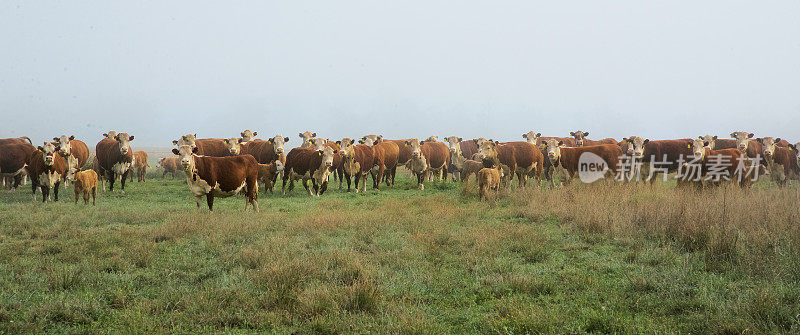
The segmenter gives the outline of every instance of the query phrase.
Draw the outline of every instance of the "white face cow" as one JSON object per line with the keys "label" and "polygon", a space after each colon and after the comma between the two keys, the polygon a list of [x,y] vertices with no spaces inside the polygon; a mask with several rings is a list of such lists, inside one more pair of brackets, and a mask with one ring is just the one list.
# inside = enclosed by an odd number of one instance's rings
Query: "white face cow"
{"label": "white face cow", "polygon": [[774,139],[771,137],[765,137],[757,139],[762,146],[762,154],[765,158],[770,159],[774,153],[776,145],[782,139],[778,138]]}
{"label": "white face cow", "polygon": [[704,136],[698,136],[698,138],[706,143],[707,143],[706,147],[713,150],[715,147],[715,141],[719,138],[716,136],[706,135]]}
{"label": "white face cow", "polygon": [[574,137],[575,141],[575,145],[578,147],[582,147],[584,144],[585,137],[589,136],[589,132],[577,131],[573,132],[570,132],[570,136]]}
{"label": "white face cow", "polygon": [[632,136],[629,138],[625,138],[621,141],[623,152],[627,155],[639,158],[643,157],[645,146],[649,141],[649,139],[644,139],[638,136]]}
{"label": "white face cow", "polygon": [[284,150],[284,144],[289,141],[289,137],[283,137],[283,136],[279,134],[269,139],[269,142],[273,144],[275,154],[279,156],[283,154]]}
{"label": "white face cow", "polygon": [[130,149],[130,141],[134,140],[134,136],[130,136],[129,134],[125,133],[118,133],[114,138],[118,143],[119,148],[120,152],[122,155],[126,155],[129,153]]}
{"label": "white face cow", "polygon": [[521,136],[527,140],[527,142],[534,144],[535,145],[536,145],[538,138],[541,137],[541,133],[537,133],[533,131],[530,131],[526,133]]}
{"label": "white face cow", "polygon": [[744,132],[740,131],[738,132],[734,132],[729,135],[736,140],[736,145],[738,150],[742,152],[746,152],[748,145],[749,141],[754,137],[753,133]]}
{"label": "white face cow", "polygon": [[311,146],[310,141],[311,139],[316,137],[317,135],[316,133],[308,132],[310,131],[306,131],[302,133],[299,133],[299,137],[301,138],[302,142],[301,147],[309,147]]}
{"label": "white face cow", "polygon": [[561,155],[561,149],[564,145],[564,142],[556,139],[549,139],[544,143],[545,151],[547,155],[551,162],[555,162],[559,160]]}
{"label": "white face cow", "polygon": [[355,141],[352,139],[348,138],[344,138],[340,141],[335,142],[340,146],[342,156],[346,159],[351,159],[354,155],[354,147]]}
{"label": "white face cow", "polygon": [[187,172],[191,172],[194,168],[194,157],[197,153],[199,151],[197,147],[191,147],[187,145],[183,145],[178,148],[171,149],[174,154],[179,156],[179,161],[183,169]]}
{"label": "white face cow", "polygon": [[175,145],[179,147],[185,145],[187,145],[191,147],[196,147],[196,134],[186,134],[181,137],[181,138],[177,140],[173,140],[173,145]]}
{"label": "white face cow", "polygon": [[227,147],[230,154],[236,156],[234,155],[239,155],[241,150],[240,143],[242,143],[245,141],[235,138],[228,138],[230,139],[225,139],[223,140]]}
{"label": "white face cow", "polygon": [[57,143],[49,142],[44,142],[42,147],[40,145],[37,149],[43,153],[43,159],[46,166],[53,166],[55,158],[54,155],[58,153],[59,147]]}
{"label": "white face cow", "polygon": [[241,137],[241,143],[245,143],[251,141],[257,136],[257,132],[253,132],[248,129],[240,133]]}
{"label": "white face cow", "polygon": [[692,152],[695,160],[701,160],[703,159],[708,148],[709,143],[703,140],[698,138],[691,141],[688,145]]}
{"label": "white face cow", "polygon": [[426,142],[425,141],[421,141],[415,138],[414,139],[408,140],[405,142],[406,146],[410,147],[411,149],[411,154],[412,158],[416,159],[421,157],[423,154],[421,150],[422,145]]}
{"label": "white face cow", "polygon": [[433,135],[431,136],[424,141],[426,142],[438,142],[439,138],[437,137],[439,136]]}
{"label": "white face cow", "polygon": [[65,135],[63,135],[59,138],[53,138],[54,142],[58,144],[60,148],[58,152],[61,156],[66,158],[67,157],[71,154],[71,149],[70,140],[74,140],[74,136],[70,136],[68,137]]}
{"label": "white face cow", "polygon": [[106,138],[112,139],[115,138],[118,133],[115,131],[109,131],[108,133],[104,133],[103,136]]}
{"label": "white face cow", "polygon": [[369,146],[373,146],[373,145],[381,142],[383,138],[382,135],[378,135],[370,134],[371,135],[366,135],[362,137],[359,141],[360,144],[364,144]]}
{"label": "white face cow", "polygon": [[793,144],[789,144],[789,148],[792,150],[797,162],[798,166],[800,166],[800,142]]}
{"label": "white face cow", "polygon": [[463,140],[461,137],[451,136],[447,137],[444,138],[444,139],[448,146],[452,157],[453,154],[461,154],[460,142]]}
{"label": "white face cow", "polygon": [[311,138],[309,145],[313,150],[318,151],[323,150],[323,149],[328,141],[327,139],[321,138],[313,138],[312,140]]}
{"label": "white face cow", "polygon": [[317,152],[322,156],[322,160],[321,164],[326,168],[330,169],[332,167],[334,155],[338,152],[337,151],[330,147],[327,147],[327,146]]}

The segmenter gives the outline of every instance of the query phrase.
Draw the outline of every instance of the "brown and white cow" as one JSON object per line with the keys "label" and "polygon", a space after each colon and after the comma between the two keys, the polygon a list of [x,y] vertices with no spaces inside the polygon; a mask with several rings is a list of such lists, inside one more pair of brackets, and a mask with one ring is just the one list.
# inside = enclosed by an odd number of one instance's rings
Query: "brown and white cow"
{"label": "brown and white cow", "polygon": [[[476,142],[472,140],[464,141],[463,138],[454,136],[444,138],[448,146],[452,151],[457,145],[460,150],[461,154],[464,158],[471,159],[473,155],[478,152],[478,146]],[[480,138],[484,140],[486,139]]]}
{"label": "brown and white cow", "polygon": [[88,204],[89,197],[91,194],[93,207],[95,204],[96,200],[98,177],[95,171],[90,169],[88,170],[75,172],[74,177],[74,186],[75,202],[77,205],[80,195],[83,195],[84,203]]}
{"label": "brown and white cow", "polygon": [[252,131],[248,129],[240,133],[241,137],[241,142],[244,143],[254,140],[258,133],[256,132],[252,132]]}
{"label": "brown and white cow", "polygon": [[564,142],[551,139],[546,142],[546,151],[548,158],[553,165],[554,169],[565,172],[565,183],[569,184],[579,170],[580,156],[586,153],[591,153],[599,157],[605,162],[605,166],[612,172],[612,175],[616,175],[619,160],[622,155],[622,149],[617,144],[606,144],[578,147],[565,147]]}
{"label": "brown and white cow", "polygon": [[299,133],[299,137],[300,137],[302,142],[300,147],[310,147],[310,141],[311,139],[316,137],[317,135],[315,132],[313,133],[309,131],[306,131],[302,133]]}
{"label": "brown and white cow", "polygon": [[103,133],[103,137],[106,138],[112,139],[116,137],[118,133],[119,132],[114,131],[110,131],[106,133]]}
{"label": "brown and white cow", "polygon": [[420,141],[417,139],[411,139],[404,144],[411,148],[411,158],[409,162],[411,171],[417,178],[418,186],[419,190],[424,190],[424,183],[428,178],[428,176],[438,175],[442,180],[446,174],[450,159],[450,153],[446,144],[439,142]]}
{"label": "brown and white cow", "polygon": [[359,193],[359,180],[363,183],[361,188],[366,192],[366,186],[367,176],[370,172],[374,164],[374,155],[372,147],[362,144],[356,144],[353,139],[345,138],[338,142],[340,144],[343,162],[344,177],[347,182],[349,193],[351,186],[351,178],[354,178],[355,187],[355,191]]}
{"label": "brown and white cow", "polygon": [[580,131],[570,132],[570,136],[574,138],[576,147],[604,144],[611,144],[616,145],[619,143],[615,139],[611,138],[607,138],[602,140],[593,140],[587,139],[589,132],[585,132],[578,130]]}
{"label": "brown and white cow", "polygon": [[53,190],[55,201],[58,201],[58,196],[59,186],[63,177],[67,170],[64,158],[58,154],[59,147],[57,143],[49,142],[44,142],[44,146],[39,146],[31,155],[28,160],[26,169],[32,180],[32,189],[35,201],[35,193],[37,186],[40,187],[42,194],[42,201],[46,202],[50,200],[50,190]]}
{"label": "brown and white cow", "polygon": [[771,137],[758,138],[762,148],[762,155],[766,167],[771,179],[775,181],[780,187],[785,187],[789,179],[797,179],[800,174],[800,168],[798,167],[796,155],[791,147],[781,147],[777,145],[781,140],[780,138],[774,139]]}
{"label": "brown and white cow", "polygon": [[431,135],[433,136],[430,136],[426,139],[423,141],[428,142],[437,142],[439,141],[439,137],[435,135]]}
{"label": "brown and white cow", "polygon": [[491,168],[483,168],[478,172],[477,176],[479,188],[479,197],[481,201],[492,199],[497,195],[503,175],[502,169],[499,165]]}
{"label": "brown and white cow", "polygon": [[[320,196],[327,190],[328,182],[328,176],[333,165],[333,159],[336,152],[333,148],[326,146],[319,150],[315,150],[311,148],[304,148],[300,147],[292,149],[286,156],[286,164],[284,169],[282,190],[284,195],[286,192],[286,182],[289,181],[289,191],[293,190],[295,180],[301,179],[304,187],[311,196]],[[308,180],[312,180],[313,192],[308,185]]]}
{"label": "brown and white cow", "polygon": [[[553,166],[549,159],[544,159],[545,153],[545,146],[547,146],[543,144],[541,133],[530,131],[521,136],[528,142],[536,146],[539,150],[543,158],[542,167],[542,173],[545,180],[550,181],[554,186],[554,181],[552,175]],[[570,140],[574,140],[571,137]]]}
{"label": "brown and white cow", "polygon": [[74,173],[79,170],[87,163],[89,156],[89,150],[86,144],[72,136],[63,135],[58,138],[53,138],[54,142],[58,143],[60,148],[58,153],[65,158],[67,165],[67,172],[63,180],[66,189],[68,179],[69,180],[74,179]]}
{"label": "brown and white cow", "polygon": [[265,191],[273,192],[274,186],[277,180],[278,175],[282,174],[284,170],[283,163],[279,161],[275,161],[268,164],[259,164],[258,181],[265,185]]}
{"label": "brown and white cow", "polygon": [[[698,180],[691,180],[699,189],[707,185],[718,185],[726,180],[721,177],[723,174],[729,176],[729,181],[742,187],[747,186],[751,184],[750,180],[747,175],[749,170],[746,162],[746,154],[738,149],[728,148],[729,149],[712,150],[707,147],[708,143],[700,139],[696,139],[686,142],[692,151],[694,160],[687,166],[697,165],[700,170]],[[691,173],[688,166],[687,170],[683,174]],[[740,179],[738,173],[743,173]],[[693,175],[689,178],[695,179]]]}
{"label": "brown and white cow", "polygon": [[405,144],[412,139],[390,140],[381,139],[384,142],[392,142],[398,145],[399,149],[398,161],[398,165],[407,165],[411,157],[411,151],[412,151],[410,147]]}
{"label": "brown and white cow", "polygon": [[479,145],[479,154],[482,160],[487,161],[491,161],[494,165],[499,166],[503,169],[504,175],[507,175],[510,187],[511,182],[516,174],[518,180],[518,184],[521,188],[526,186],[527,179],[530,175],[535,178],[537,182],[541,180],[541,174],[543,167],[543,157],[541,151],[536,146],[531,143],[522,141],[502,143],[495,141],[489,140]]}
{"label": "brown and white cow", "polygon": [[[667,173],[675,172],[679,169],[682,162],[688,161],[693,153],[687,144],[690,139],[665,140],[651,140],[636,136],[632,136],[627,138],[623,138],[619,145],[625,155],[643,163],[643,171],[647,171],[651,184],[654,183],[658,174],[662,174],[666,170]],[[656,169],[650,170],[651,166]]]}
{"label": "brown and white cow", "polygon": [[206,196],[208,208],[213,212],[214,197],[228,197],[241,193],[243,190],[246,194],[245,212],[252,203],[254,211],[258,211],[258,181],[258,163],[253,156],[245,155],[226,157],[198,156],[199,149],[184,145],[172,150],[174,154],[178,155],[182,169],[186,176],[191,193],[195,196],[197,207],[200,208],[200,204],[204,195]]}
{"label": "brown and white cow", "polygon": [[380,135],[370,134],[371,135],[366,135],[361,138],[361,140],[359,140],[359,144],[363,144],[371,146],[382,141],[384,136]]}
{"label": "brown and white cow", "polygon": [[158,161],[158,165],[163,169],[162,178],[165,178],[166,174],[169,173],[171,174],[173,179],[175,178],[175,173],[179,171],[179,159],[176,157],[163,157]]}
{"label": "brown and white cow", "polygon": [[134,161],[134,170],[137,175],[137,182],[146,182],[146,171],[149,166],[147,153],[143,151],[137,151],[133,153]]}
{"label": "brown and white cow", "polygon": [[31,143],[27,137],[21,137],[19,138],[14,138],[0,139],[0,178],[4,179],[7,178],[13,179],[13,183],[11,186],[12,191],[18,187],[27,174],[25,166],[29,158],[37,149]]}
{"label": "brown and white cow", "polygon": [[[374,162],[371,173],[373,180],[373,188],[378,189],[380,188],[380,183],[385,180],[387,186],[392,186],[394,185],[399,153],[399,148],[396,143],[390,142],[380,142],[372,145]],[[386,179],[383,178],[386,173]]]}
{"label": "brown and white cow", "polygon": [[216,157],[223,157],[231,155],[225,142],[223,139],[216,138],[198,139],[196,138],[196,134],[183,135],[179,140],[173,140],[173,144],[179,147],[185,145],[187,145],[193,148],[198,147],[198,155]]}
{"label": "brown and white cow", "polygon": [[226,144],[225,139],[223,142],[227,155],[252,155],[261,164],[267,164],[277,160],[285,163],[284,150],[284,143],[289,141],[289,137],[284,137],[280,135],[277,135],[267,141],[255,139],[246,143],[238,143],[238,140],[229,139]]}
{"label": "brown and white cow", "polygon": [[109,188],[112,192],[116,176],[121,176],[121,182],[122,194],[124,194],[126,179],[133,163],[133,154],[129,144],[135,137],[125,133],[119,133],[113,138],[105,138],[96,144],[96,156],[98,160],[98,168],[97,173],[109,182]]}

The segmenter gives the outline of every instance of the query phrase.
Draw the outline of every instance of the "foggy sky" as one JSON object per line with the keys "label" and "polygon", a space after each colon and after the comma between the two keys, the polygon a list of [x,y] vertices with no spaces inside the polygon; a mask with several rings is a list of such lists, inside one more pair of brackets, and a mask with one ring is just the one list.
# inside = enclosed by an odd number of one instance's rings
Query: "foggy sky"
{"label": "foggy sky", "polygon": [[467,139],[480,136],[502,140],[520,140],[523,133],[533,129],[547,136],[566,136],[570,130],[588,130],[593,139],[637,135],[659,140],[710,134],[726,137],[733,130],[750,130],[758,136],[775,136],[797,141],[800,96],[800,1],[430,1],[221,1],[0,1],[0,138],[29,135],[36,143],[62,134],[75,135],[92,147],[107,130],[125,131],[136,136],[131,146],[171,146],[170,141],[185,133],[197,133],[199,137],[234,137],[245,128],[258,131],[261,139],[278,133],[291,137],[290,146],[299,146],[297,133],[308,129],[333,140],[373,133],[395,138],[459,135]]}

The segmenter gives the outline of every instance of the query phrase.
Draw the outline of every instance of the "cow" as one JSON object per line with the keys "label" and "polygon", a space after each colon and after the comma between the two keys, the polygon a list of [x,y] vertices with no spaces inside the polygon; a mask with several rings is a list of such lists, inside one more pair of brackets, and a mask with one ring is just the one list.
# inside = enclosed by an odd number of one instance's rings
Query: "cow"
{"label": "cow", "polygon": [[214,197],[229,197],[240,193],[244,190],[246,194],[245,205],[245,212],[251,204],[254,210],[258,213],[258,163],[255,158],[249,155],[244,155],[229,157],[198,156],[199,148],[184,145],[178,148],[174,148],[172,152],[179,157],[180,165],[187,178],[191,193],[195,196],[198,210],[201,205],[202,198],[205,194],[209,211],[213,211]]}
{"label": "cow", "polygon": [[198,155],[216,157],[223,157],[231,155],[225,142],[223,139],[216,138],[198,139],[196,138],[196,134],[188,134],[183,136],[178,140],[173,140],[173,144],[179,147],[185,145],[198,148]]}
{"label": "cow", "polygon": [[[93,158],[92,162],[91,169],[95,171],[100,171],[100,166],[99,161],[96,155]],[[102,187],[103,191],[106,191],[106,185],[105,187],[106,179],[102,174],[98,174],[98,183],[102,183]]]}
{"label": "cow", "polygon": [[66,188],[68,179],[74,179],[74,173],[79,170],[87,163],[89,156],[89,150],[86,144],[82,141],[75,139],[74,135],[70,136],[62,135],[61,137],[53,138],[54,142],[58,143],[60,148],[58,153],[63,157],[64,157],[67,163],[67,173],[63,177],[64,187]]}
{"label": "cow", "polygon": [[95,153],[98,160],[98,168],[97,173],[108,181],[110,191],[113,191],[114,183],[117,175],[121,176],[121,184],[122,194],[124,194],[126,179],[130,170],[133,160],[133,155],[130,146],[130,141],[134,140],[134,136],[124,133],[119,133],[113,138],[106,138],[97,143]]}
{"label": "cow", "polygon": [[[308,191],[309,195],[319,197],[327,190],[328,182],[328,175],[333,164],[333,158],[336,153],[336,151],[330,147],[326,146],[321,150],[315,150],[312,148],[304,148],[300,147],[292,149],[286,156],[286,164],[284,170],[282,192],[286,195],[286,182],[290,181],[289,191],[293,190],[295,180],[302,179],[303,186]],[[308,185],[308,180],[312,180],[313,192]]]}
{"label": "cow", "polygon": [[29,158],[38,149],[31,144],[29,137],[21,137],[19,138],[14,138],[0,139],[0,178],[4,179],[7,178],[13,179],[13,184],[10,186],[12,191],[16,189],[24,179],[26,174],[25,166]]}
{"label": "cow", "polygon": [[470,176],[474,175],[477,182],[478,173],[482,168],[486,167],[484,163],[480,161],[474,160],[466,160],[463,164],[462,170],[460,174],[460,180],[465,183]]}
{"label": "cow", "polygon": [[355,192],[359,193],[359,180],[363,183],[361,188],[366,192],[366,184],[367,176],[371,171],[374,164],[374,154],[372,147],[362,144],[356,144],[353,139],[345,138],[336,143],[340,144],[343,161],[344,176],[347,182],[349,192],[351,188],[351,178],[354,178],[355,188]]}
{"label": "cow", "polygon": [[708,148],[708,143],[700,139],[696,139],[686,142],[688,146],[693,151],[693,159],[686,165],[681,167],[686,169],[683,173],[679,172],[679,177],[686,179],[690,179],[698,188],[702,189],[707,182],[713,185],[717,185],[724,181],[726,175],[733,183],[742,187],[749,186],[750,182],[748,178],[748,169],[745,163],[746,158],[746,153],[738,149],[733,148],[714,150]]}
{"label": "cow", "polygon": [[471,159],[473,155],[477,153],[478,149],[477,145],[475,141],[465,141],[460,137],[452,136],[444,137],[445,142],[446,142],[451,150],[457,146],[460,150],[462,156],[467,159]]}
{"label": "cow", "polygon": [[167,173],[171,173],[173,180],[175,177],[175,173],[179,171],[179,161],[177,157],[162,157],[158,162],[158,166],[163,167],[162,179],[165,178]]}
{"label": "cow", "polygon": [[565,184],[569,184],[579,170],[579,159],[582,154],[587,153],[591,153],[598,156],[605,162],[605,166],[616,175],[619,160],[622,155],[622,150],[618,145],[606,144],[577,147],[565,147],[564,142],[551,139],[546,142],[546,153],[554,168],[565,172]]}
{"label": "cow", "polygon": [[795,162],[797,166],[800,166],[800,142],[798,142],[794,144],[789,144],[788,146],[792,151],[795,158]]}
{"label": "cow", "polygon": [[617,145],[618,143],[617,141],[611,138],[607,138],[602,140],[591,140],[586,138],[589,134],[589,132],[585,132],[578,130],[580,131],[570,132],[570,136],[574,137],[575,143],[574,147],[579,147],[593,145],[606,144],[610,144]]}
{"label": "cow", "polygon": [[240,133],[241,137],[241,141],[242,143],[246,143],[252,141],[258,133],[257,132],[253,132],[248,129]]}
{"label": "cow", "polygon": [[382,135],[378,135],[370,134],[371,135],[367,135],[363,136],[359,142],[361,144],[363,144],[371,146],[382,141],[383,140],[383,136]]}
{"label": "cow", "polygon": [[411,158],[411,154],[412,150],[406,143],[412,139],[403,139],[399,140],[381,140],[387,142],[392,142],[398,145],[399,149],[398,160],[398,165],[407,165]]}
{"label": "cow", "polygon": [[439,137],[435,135],[431,135],[433,136],[430,136],[426,139],[423,141],[428,142],[438,142],[439,138]]}
{"label": "cow", "polygon": [[78,203],[80,196],[82,193],[85,205],[88,204],[88,200],[91,193],[93,207],[95,204],[96,200],[98,177],[97,173],[91,169],[83,171],[78,171],[74,173],[74,185],[75,203]]}
{"label": "cow", "polygon": [[412,172],[417,178],[418,188],[420,191],[424,190],[424,182],[427,178],[427,176],[435,173],[439,175],[440,179],[446,174],[450,159],[450,153],[446,144],[439,142],[434,142],[420,141],[416,138],[406,141],[405,145],[411,148],[410,168]]}
{"label": "cow", "polygon": [[494,198],[499,190],[501,180],[503,177],[503,172],[499,165],[492,168],[482,168],[477,174],[479,189],[479,196],[481,201],[490,199],[490,197]]}
{"label": "cow", "polygon": [[542,167],[542,172],[545,179],[546,180],[551,182],[551,185],[554,185],[554,182],[552,174],[553,166],[549,159],[544,159],[545,154],[544,150],[544,146],[542,145],[541,134],[533,131],[529,131],[521,136],[529,143],[535,146],[540,152],[543,158]]}
{"label": "cow", "polygon": [[374,161],[371,173],[373,180],[373,189],[380,189],[380,184],[384,179],[384,173],[387,173],[385,180],[387,186],[392,186],[394,185],[399,153],[399,148],[396,143],[390,142],[382,142],[374,144],[372,147]]}
{"label": "cow", "polygon": [[313,133],[309,131],[306,131],[302,133],[299,133],[299,137],[300,137],[302,141],[301,143],[301,147],[310,147],[310,141],[311,139],[316,137],[317,135],[315,132]]}
{"label": "cow", "polygon": [[[675,172],[680,168],[682,163],[688,161],[693,153],[687,144],[690,139],[663,140],[651,140],[636,136],[630,136],[622,139],[619,143],[620,148],[625,156],[632,160],[625,164],[633,168],[635,162],[639,161],[648,172],[648,178],[651,184],[655,182],[657,174],[661,174]],[[627,171],[628,174],[632,174],[637,171]]]}
{"label": "cow", "polygon": [[797,163],[796,155],[791,147],[781,147],[777,144],[781,142],[780,138],[774,139],[771,137],[758,138],[762,148],[762,154],[767,170],[770,175],[772,180],[776,181],[779,187],[785,187],[789,179],[796,179],[800,174],[800,168]]}
{"label": "cow", "polygon": [[137,182],[146,182],[146,171],[149,166],[147,153],[143,151],[137,151],[133,153],[134,159],[134,169],[137,175]]}
{"label": "cow", "polygon": [[285,162],[284,151],[284,143],[289,141],[289,137],[284,137],[280,135],[277,135],[267,141],[255,139],[246,143],[240,143],[234,139],[224,140],[222,142],[225,147],[226,155],[251,155],[261,164],[268,164],[279,159],[283,163]]}
{"label": "cow", "polygon": [[508,186],[511,186],[514,176],[517,175],[519,187],[525,187],[529,176],[534,177],[538,183],[541,179],[541,174],[543,167],[543,157],[541,151],[536,146],[531,143],[522,141],[502,143],[495,141],[489,140],[482,143],[479,147],[479,156],[482,161],[489,161],[503,169],[504,175],[508,176]]}
{"label": "cow", "polygon": [[483,164],[481,162],[471,158],[479,154],[476,153],[467,158],[463,154],[461,143],[474,143],[473,141],[461,142],[452,142],[450,139],[455,137],[446,138],[449,145],[450,159],[450,164],[448,167],[448,172],[451,172],[453,177],[453,181],[465,181],[470,175],[475,174],[477,178],[478,171],[483,168]]}
{"label": "cow", "polygon": [[258,181],[265,185],[265,193],[267,190],[271,193],[273,192],[274,186],[277,180],[278,175],[282,173],[284,169],[283,163],[279,161],[275,161],[268,164],[259,164],[258,177]]}
{"label": "cow", "polygon": [[110,131],[106,133],[103,133],[103,136],[104,138],[113,139],[117,136],[118,132],[114,131]]}
{"label": "cow", "polygon": [[58,201],[58,193],[61,180],[67,169],[65,160],[58,152],[59,148],[57,143],[49,142],[44,142],[44,146],[40,146],[29,156],[26,169],[31,178],[33,195],[35,200],[36,187],[40,187],[42,194],[42,201],[46,202],[50,200],[50,190],[53,190],[55,201]]}

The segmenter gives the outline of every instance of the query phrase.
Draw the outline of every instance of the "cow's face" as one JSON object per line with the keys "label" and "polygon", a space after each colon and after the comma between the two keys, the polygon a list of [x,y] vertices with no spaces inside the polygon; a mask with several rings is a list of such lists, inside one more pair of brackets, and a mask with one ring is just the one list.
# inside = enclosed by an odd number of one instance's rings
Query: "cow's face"
{"label": "cow's face", "polygon": [[704,136],[700,136],[697,138],[703,141],[706,145],[707,143],[706,148],[714,150],[715,146],[715,141],[716,141],[718,137],[716,136],[706,135]]}
{"label": "cow's face", "polygon": [[321,163],[323,167],[328,168],[332,167],[334,155],[338,152],[337,151],[330,147],[325,147],[322,149],[317,151],[318,154],[322,156],[322,161]]}
{"label": "cow's face", "polygon": [[284,152],[284,144],[289,141],[289,137],[283,137],[283,136],[279,134],[269,139],[269,142],[272,143],[274,150],[275,154],[279,156],[283,154]]}
{"label": "cow's face", "polygon": [[555,139],[548,139],[544,144],[545,152],[550,160],[554,162],[560,159],[561,153],[561,149],[564,144],[562,141]]}
{"label": "cow's face", "polygon": [[754,135],[753,133],[744,132],[738,131],[740,132],[734,132],[729,135],[736,140],[736,146],[739,151],[744,152],[746,151],[749,143],[750,139],[752,139]]}
{"label": "cow's face", "polygon": [[129,154],[130,148],[130,143],[134,138],[134,136],[130,136],[129,134],[125,133],[118,133],[115,139],[118,143],[119,151],[120,149],[120,154],[125,155]]}
{"label": "cow's face", "polygon": [[70,136],[68,137],[65,135],[63,135],[59,138],[54,138],[54,140],[60,147],[59,151],[58,152],[61,156],[66,157],[68,157],[71,153],[71,149],[70,140],[74,140],[74,136]]}
{"label": "cow's face", "polygon": [[453,154],[461,154],[460,143],[462,140],[462,138],[454,136],[448,136],[450,137],[445,137],[444,139],[448,146],[452,157]]}
{"label": "cow's face", "polygon": [[248,142],[253,140],[257,134],[257,132],[253,132],[249,130],[246,130],[240,133],[242,142]]}
{"label": "cow's face", "polygon": [[789,148],[792,150],[797,162],[798,166],[800,166],[800,142],[799,142],[795,144],[789,144]]}
{"label": "cow's face", "polygon": [[709,144],[703,140],[698,138],[688,142],[687,146],[692,152],[695,158],[699,160],[703,158],[707,149]]}
{"label": "cow's face", "polygon": [[103,134],[104,138],[113,139],[117,136],[118,133],[115,131],[108,131],[110,132],[106,133]]}
{"label": "cow's face", "polygon": [[194,167],[194,156],[198,151],[198,147],[192,147],[187,145],[183,145],[178,148],[172,149],[172,152],[179,157],[179,161],[182,168],[186,171],[191,171]]}
{"label": "cow's face", "polygon": [[318,151],[322,150],[325,146],[325,145],[328,141],[327,139],[321,138],[313,138],[312,140],[311,138],[309,145],[313,150]]}
{"label": "cow's face", "polygon": [[435,135],[433,135],[431,136],[424,141],[426,142],[437,142],[439,141],[439,137]]}
{"label": "cow's face", "polygon": [[578,147],[582,147],[584,144],[585,137],[589,136],[589,132],[577,131],[573,132],[570,132],[570,136],[572,136],[575,140],[575,145]]}
{"label": "cow's face", "polygon": [[46,166],[52,166],[54,162],[56,155],[59,149],[58,144],[53,142],[43,142],[43,146],[39,146],[37,149],[43,153],[43,159]]}
{"label": "cow's face", "polygon": [[405,142],[405,146],[409,147],[410,149],[412,158],[418,158],[422,157],[422,153],[421,148],[425,141],[421,141],[415,138],[414,139],[408,140]]}
{"label": "cow's face", "polygon": [[282,162],[279,160],[277,160],[275,161],[276,171],[280,173],[281,172],[284,170],[284,166]]}
{"label": "cow's face", "polygon": [[298,134],[302,141],[301,146],[302,147],[311,147],[310,140],[313,138],[317,136],[317,135],[318,134],[307,131]]}
{"label": "cow's face", "polygon": [[173,140],[173,145],[175,145],[179,147],[185,145],[187,145],[191,147],[196,147],[196,134],[186,134],[177,140]]}
{"label": "cow's face", "polygon": [[163,162],[167,159],[162,157],[162,158],[159,159],[157,163],[157,167],[161,167],[163,166]]}
{"label": "cow's face", "polygon": [[536,144],[539,137],[541,137],[541,133],[537,133],[533,131],[530,131],[522,135],[523,139],[524,138],[530,143]]}
{"label": "cow's face", "polygon": [[366,135],[362,137],[360,142],[363,141],[362,145],[363,144],[371,146],[373,145],[381,142],[383,137],[382,138],[382,135],[369,134],[371,135]]}
{"label": "cow's face", "polygon": [[498,154],[496,148],[499,143],[490,139],[482,142],[478,148],[478,156],[483,160],[489,160],[496,161]]}
{"label": "cow's face", "polygon": [[241,150],[240,143],[241,142],[245,142],[243,139],[241,140],[234,138],[228,138],[230,139],[225,139],[224,142],[226,145],[230,154],[233,155],[239,155]]}
{"label": "cow's face", "polygon": [[649,139],[644,139],[638,136],[633,136],[629,138],[623,138],[622,144],[623,150],[625,154],[636,157],[642,157],[644,150],[645,146],[649,141]]}
{"label": "cow's face", "polygon": [[341,150],[340,151],[343,157],[348,160],[354,157],[354,146],[355,142],[353,139],[347,138],[343,138],[342,140],[337,142],[337,144],[339,144]]}
{"label": "cow's face", "polygon": [[367,137],[361,137],[363,138],[358,141],[359,144],[363,144],[368,146],[372,146],[375,144],[375,140],[371,138]]}
{"label": "cow's face", "polygon": [[482,143],[487,141],[487,139],[486,139],[482,137],[473,140],[475,143],[477,147],[479,147],[483,144]]}
{"label": "cow's face", "polygon": [[759,142],[762,146],[762,152],[761,154],[766,158],[771,158],[775,150],[776,145],[780,140],[780,138],[774,139],[771,137],[764,137],[758,139]]}

